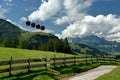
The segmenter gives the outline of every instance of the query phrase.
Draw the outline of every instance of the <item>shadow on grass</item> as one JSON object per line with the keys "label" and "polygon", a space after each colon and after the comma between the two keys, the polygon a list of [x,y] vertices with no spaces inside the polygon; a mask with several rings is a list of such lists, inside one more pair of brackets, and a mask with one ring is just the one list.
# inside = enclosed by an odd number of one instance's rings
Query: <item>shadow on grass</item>
{"label": "shadow on grass", "polygon": [[100,65],[101,64],[92,63],[94,64],[88,63],[80,63],[82,64],[70,65],[62,66],[54,68],[52,68],[59,72],[61,73],[59,74],[68,74],[73,73],[74,74],[78,73],[83,72],[96,67]]}
{"label": "shadow on grass", "polygon": [[26,72],[27,70],[23,72],[18,72],[20,73],[16,72],[12,72],[14,73],[13,76],[9,77],[11,76],[5,76],[1,78],[0,79],[1,80],[7,80],[5,79],[10,80],[58,80],[64,77],[75,75],[75,74],[86,71],[95,67],[99,66],[101,64],[95,63],[91,64],[93,63],[79,63],[81,64],[72,65],[58,66],[55,68],[54,67],[47,69],[49,70],[43,69],[38,69],[40,70],[36,69],[34,71],[34,69],[29,72]]}
{"label": "shadow on grass", "polygon": [[55,80],[55,79],[54,75],[47,70],[37,70],[37,71],[23,72],[16,74],[15,74],[12,76],[5,76],[1,78],[0,79],[1,80],[7,80],[5,79],[14,80]]}

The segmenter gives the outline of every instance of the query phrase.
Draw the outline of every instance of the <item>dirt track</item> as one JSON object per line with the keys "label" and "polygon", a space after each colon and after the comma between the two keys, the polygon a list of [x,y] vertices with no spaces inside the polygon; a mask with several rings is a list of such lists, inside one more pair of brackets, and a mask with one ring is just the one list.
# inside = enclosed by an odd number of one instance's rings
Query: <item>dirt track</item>
{"label": "dirt track", "polygon": [[100,66],[94,69],[90,70],[86,72],[81,73],[71,77],[63,79],[61,80],[94,80],[100,76],[104,74],[108,73],[113,70],[113,69],[117,67],[117,66],[103,65],[104,66]]}

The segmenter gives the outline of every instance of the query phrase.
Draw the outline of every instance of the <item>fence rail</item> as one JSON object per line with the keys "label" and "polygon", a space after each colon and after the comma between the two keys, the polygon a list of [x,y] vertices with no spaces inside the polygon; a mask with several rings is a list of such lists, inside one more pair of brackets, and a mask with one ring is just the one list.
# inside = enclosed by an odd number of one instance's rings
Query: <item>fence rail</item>
{"label": "fence rail", "polygon": [[[52,66],[57,67],[55,66],[60,65],[75,64],[84,62],[88,63],[89,62],[93,63],[94,62],[107,62],[105,61],[114,62],[112,61],[117,62],[119,61],[117,60],[113,57],[108,56],[106,57],[102,57],[98,56],[100,57],[96,56],[97,57],[89,56],[81,56],[83,57],[78,56],[68,57],[64,56],[63,58],[56,58],[54,55],[54,58],[42,58],[32,59],[28,58],[30,59],[17,60],[13,60],[11,56],[11,59],[7,61],[0,61],[0,67],[2,67],[2,69],[0,69],[0,73],[9,72],[9,75],[12,75],[12,73],[10,72],[18,70],[28,69],[29,72],[31,69],[32,68],[45,67],[47,70],[47,67]],[[7,68],[5,67],[4,69],[4,66],[8,66]],[[17,64],[17,65],[18,66],[14,65]],[[20,65],[18,65],[18,64],[22,64]]]}

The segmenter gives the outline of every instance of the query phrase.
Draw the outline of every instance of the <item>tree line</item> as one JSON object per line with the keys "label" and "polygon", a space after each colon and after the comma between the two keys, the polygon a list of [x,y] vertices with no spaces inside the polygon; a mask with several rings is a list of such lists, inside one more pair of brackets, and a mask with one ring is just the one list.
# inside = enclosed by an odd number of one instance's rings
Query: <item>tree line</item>
{"label": "tree line", "polygon": [[3,47],[8,47],[19,48],[24,49],[37,50],[48,51],[57,52],[68,53],[72,53],[70,46],[68,42],[68,39],[67,38],[63,39],[49,38],[49,37],[44,39],[38,38],[39,36],[36,38],[34,37],[26,39],[22,37],[23,38],[17,38],[17,37],[12,40],[7,39],[9,38],[5,38],[0,42],[0,46]]}

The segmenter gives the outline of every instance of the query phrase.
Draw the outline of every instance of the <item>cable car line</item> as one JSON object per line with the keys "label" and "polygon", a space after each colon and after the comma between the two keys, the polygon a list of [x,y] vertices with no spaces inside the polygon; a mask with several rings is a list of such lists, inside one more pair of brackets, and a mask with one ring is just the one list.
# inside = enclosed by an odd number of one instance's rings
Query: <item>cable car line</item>
{"label": "cable car line", "polygon": [[26,22],[26,26],[31,26],[33,28],[44,30],[45,30],[45,26],[42,25],[42,26],[39,24],[37,24],[28,20]]}

